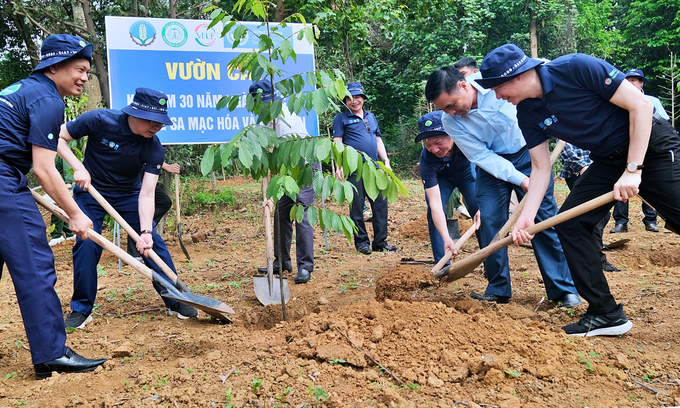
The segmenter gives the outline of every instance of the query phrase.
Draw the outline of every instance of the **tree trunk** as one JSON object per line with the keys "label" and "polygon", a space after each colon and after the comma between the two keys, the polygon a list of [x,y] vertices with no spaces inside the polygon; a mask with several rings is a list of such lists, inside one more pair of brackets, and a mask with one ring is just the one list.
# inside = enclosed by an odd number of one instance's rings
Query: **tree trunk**
{"label": "tree trunk", "polygon": [[283,20],[285,16],[285,8],[283,2],[283,0],[277,0],[277,5],[275,9],[274,17],[274,21],[275,21],[279,22]]}
{"label": "tree trunk", "polygon": [[169,17],[173,19],[177,17],[176,10],[176,0],[169,0]]}
{"label": "tree trunk", "polygon": [[96,36],[94,25],[90,10],[89,0],[80,0],[82,5],[84,18],[86,23],[91,42],[93,43],[93,59],[94,61],[103,101],[105,106],[110,106],[110,94],[108,82],[108,76],[102,56],[102,51]]}
{"label": "tree trunk", "polygon": [[538,50],[537,41],[537,19],[536,15],[532,11],[532,16],[530,26],[530,53],[532,58],[538,58],[537,48]]}
{"label": "tree trunk", "polygon": [[29,55],[32,68],[35,68],[38,64],[40,60],[37,46],[33,40],[29,26],[26,24],[25,19],[18,15],[14,14],[13,19],[21,37],[25,43],[28,54]]}
{"label": "tree trunk", "polygon": [[149,15],[149,0],[143,0],[144,11],[143,14],[144,17],[148,17]]}

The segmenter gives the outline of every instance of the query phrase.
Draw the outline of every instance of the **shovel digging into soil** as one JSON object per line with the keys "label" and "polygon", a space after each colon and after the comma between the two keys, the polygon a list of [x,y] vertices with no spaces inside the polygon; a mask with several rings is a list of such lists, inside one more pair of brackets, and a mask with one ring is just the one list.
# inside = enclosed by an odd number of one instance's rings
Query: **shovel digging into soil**
{"label": "shovel digging into soil", "polygon": [[[471,272],[491,254],[496,251],[512,243],[512,237],[508,236],[491,244],[470,256],[449,266],[445,267],[433,275],[436,279],[442,279],[446,282],[450,282],[462,278]],[[532,226],[526,229],[528,233],[534,235],[539,232],[611,202],[615,199],[612,191],[575,207]]]}
{"label": "shovel digging into soil", "polygon": [[[161,296],[192,306],[203,311],[219,320],[230,322],[232,321],[225,313],[235,314],[233,309],[220,301],[207,297],[191,293],[181,280],[158,258],[159,262],[152,258],[159,266],[163,265],[172,273],[167,275],[176,283],[177,287],[173,286],[156,272],[135,259],[130,255],[91,229],[88,232],[88,237],[96,243],[109,251],[159,286],[164,289]],[[68,224],[70,218],[58,207],[47,200],[36,192],[32,192],[35,201]]]}

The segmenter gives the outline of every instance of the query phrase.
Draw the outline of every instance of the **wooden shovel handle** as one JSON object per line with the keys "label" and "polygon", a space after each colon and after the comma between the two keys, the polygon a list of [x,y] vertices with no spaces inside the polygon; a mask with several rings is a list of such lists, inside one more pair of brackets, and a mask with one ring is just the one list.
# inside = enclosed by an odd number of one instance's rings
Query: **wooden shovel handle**
{"label": "wooden shovel handle", "polygon": [[[140,236],[106,200],[91,184],[88,189],[88,191],[95,199],[124,229],[135,242],[139,241]],[[149,256],[173,282],[177,285],[178,281],[177,275],[169,267],[152,249],[148,249],[147,252]]]}
{"label": "wooden shovel handle", "polygon": [[[454,246],[456,249],[460,249],[467,239],[476,231],[476,227],[473,220],[473,225],[466,231],[462,237],[455,242]],[[432,273],[439,271],[446,263],[452,256],[452,251],[447,251],[443,258],[435,265],[431,271]]]}
{"label": "wooden shovel handle", "polygon": [[[273,243],[271,229],[271,216],[269,207],[265,206],[264,210],[265,218],[265,227],[266,249],[267,264],[268,276],[273,283]],[[266,192],[269,182],[269,177],[265,177],[262,182],[263,202],[267,202]]]}
{"label": "wooden shovel handle", "polygon": [[176,205],[176,211],[177,225],[181,225],[180,204],[179,183],[179,175],[178,173],[174,173],[175,195],[176,201],[175,199]]}
{"label": "wooden shovel handle", "polygon": [[[88,229],[87,233],[89,238],[102,247],[111,252],[143,275],[148,279],[152,279],[152,270],[147,267],[123,250],[115,245],[99,234],[91,229]],[[48,210],[63,221],[68,223],[70,219],[68,215],[60,208],[34,191],[31,192],[36,202]]]}
{"label": "wooden shovel handle", "polygon": [[[534,235],[537,233],[592,210],[615,200],[613,192],[609,192],[573,208],[534,225],[526,229],[528,233]],[[492,253],[512,243],[512,237],[508,236],[491,244],[477,252],[450,266],[449,271],[449,277],[456,270],[478,265]]]}

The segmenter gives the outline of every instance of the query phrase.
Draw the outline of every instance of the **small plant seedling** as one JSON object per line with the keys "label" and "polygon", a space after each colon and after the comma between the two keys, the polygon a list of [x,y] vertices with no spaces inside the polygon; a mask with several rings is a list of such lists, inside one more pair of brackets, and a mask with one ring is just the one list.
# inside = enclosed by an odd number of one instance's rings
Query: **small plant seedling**
{"label": "small plant seedling", "polygon": [[314,398],[316,402],[315,404],[317,404],[325,402],[329,399],[329,395],[322,388],[318,386],[313,387],[314,383],[310,383],[308,388],[305,390],[310,396],[310,397]]}
{"label": "small plant seedling", "polygon": [[12,373],[7,374],[5,378],[8,379],[9,379],[16,375],[17,374],[16,372],[12,372]]}
{"label": "small plant seedling", "polygon": [[346,363],[346,361],[342,359],[332,359],[328,361],[330,363],[328,364],[332,364],[343,365],[341,364]]}
{"label": "small plant seedling", "polygon": [[[230,402],[234,400],[234,396],[232,393],[232,389],[231,387],[227,390],[225,390],[225,400],[226,402]],[[227,406],[231,406],[231,404],[227,404]]]}
{"label": "small plant seedling", "polygon": [[262,387],[263,381],[262,379],[253,379],[253,383],[252,388],[253,393],[257,393],[258,388]]}
{"label": "small plant seedling", "polygon": [[518,373],[510,370],[504,370],[504,372],[508,375],[512,377],[520,378],[521,376],[522,375]]}
{"label": "small plant seedling", "polygon": [[656,374],[655,373],[650,371],[651,372],[648,372],[644,375],[642,377],[645,381],[646,382],[651,383],[656,376]]}
{"label": "small plant seedling", "polygon": [[65,331],[67,334],[74,333],[76,332],[76,328],[74,327],[67,327],[66,326]]}
{"label": "small plant seedling", "polygon": [[407,382],[409,383],[406,383],[406,386],[412,390],[414,392],[419,390],[420,386],[419,384],[411,382]]}
{"label": "small plant seedling", "polygon": [[[594,370],[592,366],[592,360],[587,359],[585,355],[581,352],[579,352],[577,354],[579,358],[580,357],[579,361],[582,362],[586,363],[586,370],[593,372]],[[590,353],[595,353],[591,351]],[[599,358],[599,355],[595,355],[598,356]]]}
{"label": "small plant seedling", "polygon": [[192,374],[193,370],[192,368],[187,368],[188,373],[191,374]]}
{"label": "small plant seedling", "polygon": [[101,264],[97,264],[97,275],[98,277],[102,277],[106,275],[107,273],[105,269]]}
{"label": "small plant seedling", "polygon": [[286,387],[283,392],[285,396],[286,395],[287,395],[291,393],[292,391],[292,387],[288,386],[290,387]]}

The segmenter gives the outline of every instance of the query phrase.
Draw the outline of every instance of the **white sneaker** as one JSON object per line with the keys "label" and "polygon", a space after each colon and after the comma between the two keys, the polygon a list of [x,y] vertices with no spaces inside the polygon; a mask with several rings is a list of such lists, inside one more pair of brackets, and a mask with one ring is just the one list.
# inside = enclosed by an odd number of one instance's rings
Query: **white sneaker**
{"label": "white sneaker", "polygon": [[50,248],[51,247],[65,241],[65,238],[62,236],[58,238],[54,238],[50,240],[48,244],[49,244]]}

